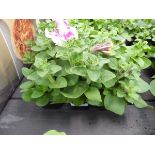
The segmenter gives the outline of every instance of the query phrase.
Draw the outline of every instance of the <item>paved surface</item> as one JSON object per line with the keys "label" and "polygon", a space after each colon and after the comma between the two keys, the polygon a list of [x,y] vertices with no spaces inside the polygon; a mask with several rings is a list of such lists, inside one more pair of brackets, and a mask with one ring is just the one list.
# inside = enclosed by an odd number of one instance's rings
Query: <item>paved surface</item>
{"label": "paved surface", "polygon": [[[138,109],[130,105],[127,108],[124,116],[118,116],[110,112],[92,107],[90,107],[87,109],[72,109],[69,105],[65,105],[58,107],[40,108],[31,103],[26,103],[21,100],[20,92],[18,88],[4,109],[0,116],[0,134],[13,135],[15,134],[34,135],[42,134],[48,130],[53,129],[66,132],[66,134],[72,134],[76,135],[83,134],[89,135],[88,134],[94,135],[105,134],[109,134],[111,135],[116,134],[120,135],[121,134],[155,134],[155,110],[147,109]],[[155,108],[155,102],[150,102],[151,106],[152,104]]]}

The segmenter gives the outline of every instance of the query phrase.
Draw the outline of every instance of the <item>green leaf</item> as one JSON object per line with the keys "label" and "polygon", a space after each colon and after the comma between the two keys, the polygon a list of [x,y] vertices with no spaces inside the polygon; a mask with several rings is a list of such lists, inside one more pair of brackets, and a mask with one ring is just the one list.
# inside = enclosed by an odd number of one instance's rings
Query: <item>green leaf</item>
{"label": "green leaf", "polygon": [[45,78],[38,78],[38,79],[34,81],[37,85],[45,86],[49,86],[50,81],[48,80],[50,79],[48,79],[44,77]]}
{"label": "green leaf", "polygon": [[52,103],[49,103],[52,104],[54,103],[55,104],[59,103],[57,104],[62,103],[67,103],[68,101],[68,99],[61,94],[56,95],[58,96],[53,96],[52,99]]}
{"label": "green leaf", "polygon": [[68,86],[72,86],[76,84],[78,82],[79,78],[79,76],[70,74],[70,75],[65,76],[65,77],[67,80],[67,82]]}
{"label": "green leaf", "polygon": [[42,51],[48,48],[45,46],[40,46],[34,45],[36,46],[32,46],[31,49],[33,51]]}
{"label": "green leaf", "polygon": [[32,91],[30,89],[27,91],[22,93],[22,98],[25,102],[29,102],[32,101],[31,94],[32,96]]}
{"label": "green leaf", "polygon": [[120,98],[116,97],[118,96],[109,95],[111,94],[107,95],[106,94],[104,101],[104,105],[106,109],[115,113],[119,115],[123,115],[125,110],[126,103],[124,99]]}
{"label": "green leaf", "polygon": [[102,106],[101,103],[101,102],[94,101],[90,100],[87,100],[87,102],[89,105],[96,106],[100,106],[98,107]]}
{"label": "green leaf", "polygon": [[155,96],[155,80],[152,80],[150,84],[150,89],[151,93]]}
{"label": "green leaf", "polygon": [[87,75],[87,71],[85,67],[72,67],[71,69],[70,67],[70,71],[73,75],[74,74],[81,76],[86,76]]}
{"label": "green leaf", "polygon": [[143,69],[148,68],[150,65],[151,67],[151,60],[147,59],[149,58],[143,57],[142,57],[144,64],[144,65]]}
{"label": "green leaf", "polygon": [[48,70],[38,70],[37,73],[41,78],[45,77],[48,73]]}
{"label": "green leaf", "polygon": [[43,95],[45,96],[42,96],[36,99],[36,105],[40,107],[46,106],[49,102],[49,99],[47,95]]}
{"label": "green leaf", "polygon": [[118,88],[117,91],[117,95],[120,99],[121,98],[126,96],[126,94],[122,89]]}
{"label": "green leaf", "polygon": [[141,58],[136,58],[135,60],[140,66],[141,67],[143,68],[145,64],[144,63],[143,59]]}
{"label": "green leaf", "polygon": [[140,77],[137,81],[136,79],[136,84],[137,84],[139,91],[138,89],[138,93],[143,93],[149,90],[150,89],[150,85],[142,79]]}
{"label": "green leaf", "polygon": [[105,58],[99,58],[99,69],[100,69],[106,64],[110,62],[109,59]]}
{"label": "green leaf", "polygon": [[104,85],[105,83],[106,82],[116,77],[116,75],[110,71],[108,70],[103,69],[101,72],[101,81]]}
{"label": "green leaf", "polygon": [[52,88],[62,88],[67,87],[67,80],[63,77],[56,77],[58,78],[54,81],[56,82],[53,82],[49,83],[49,87]]}
{"label": "green leaf", "polygon": [[60,132],[56,130],[50,130],[45,133],[43,134],[46,135],[67,135],[63,132]]}
{"label": "green leaf", "polygon": [[32,94],[31,97],[32,98],[38,98],[44,95],[44,91],[40,90],[34,89]]}
{"label": "green leaf", "polygon": [[26,40],[24,43],[29,46],[32,46],[34,43],[34,41],[32,40]]}
{"label": "green leaf", "polygon": [[77,85],[70,87],[65,88],[62,92],[61,90],[61,95],[62,93],[65,97],[70,98],[78,98],[79,97],[87,90],[88,86],[85,82],[79,82]]}
{"label": "green leaf", "polygon": [[48,55],[51,55],[49,56],[54,57],[56,53],[56,51],[52,49],[50,49],[46,51]]}
{"label": "green leaf", "polygon": [[102,102],[101,96],[99,90],[95,87],[89,87],[87,91],[84,93],[87,98],[92,101],[101,102]]}
{"label": "green leaf", "polygon": [[94,70],[88,69],[90,70],[87,70],[88,75],[90,79],[91,80],[95,82],[99,79],[100,75],[100,71],[98,70]]}
{"label": "green leaf", "polygon": [[112,78],[114,79],[109,80],[104,83],[104,86],[107,88],[113,87],[117,81],[117,78]]}
{"label": "green leaf", "polygon": [[110,58],[110,63],[108,64],[110,68],[114,70],[118,70],[119,69],[118,60],[115,58]]}
{"label": "green leaf", "polygon": [[144,108],[150,106],[139,96],[138,100],[134,100],[134,105],[138,108]]}
{"label": "green leaf", "polygon": [[37,72],[32,72],[34,73],[29,74],[29,76],[27,76],[27,79],[34,81],[38,80],[39,78]]}
{"label": "green leaf", "polygon": [[50,67],[51,73],[54,74],[61,70],[63,68],[61,66],[53,64],[51,64]]}
{"label": "green leaf", "polygon": [[33,71],[32,69],[29,69],[25,67],[23,67],[22,70],[22,74],[26,77],[30,75]]}
{"label": "green leaf", "polygon": [[45,60],[49,58],[50,58],[46,52],[40,52],[36,54],[35,58],[39,58],[43,60],[44,59]]}
{"label": "green leaf", "polygon": [[34,86],[34,82],[30,81],[28,81],[23,83],[20,85],[20,87],[21,89],[26,90],[33,87]]}
{"label": "green leaf", "polygon": [[63,60],[68,60],[68,50],[70,50],[62,47],[58,47],[58,46],[54,48],[54,50],[56,53],[56,58],[59,58]]}
{"label": "green leaf", "polygon": [[41,58],[35,57],[35,59],[34,66],[40,69],[40,66],[44,65],[45,62],[46,64],[46,61]]}
{"label": "green leaf", "polygon": [[38,33],[38,35],[35,42],[37,43],[35,44],[42,47],[43,46],[47,46],[49,43],[48,39],[44,36],[43,35],[39,35]]}
{"label": "green leaf", "polygon": [[79,106],[85,103],[85,98],[86,100],[85,95],[84,97],[83,95],[79,97],[74,99],[71,99],[71,101],[74,105]]}

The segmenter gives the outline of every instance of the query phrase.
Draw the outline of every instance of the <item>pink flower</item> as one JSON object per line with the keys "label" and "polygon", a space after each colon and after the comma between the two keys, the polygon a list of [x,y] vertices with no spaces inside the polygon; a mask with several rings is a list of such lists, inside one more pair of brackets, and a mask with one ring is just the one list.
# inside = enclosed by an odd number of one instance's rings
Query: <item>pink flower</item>
{"label": "pink flower", "polygon": [[70,26],[68,21],[66,20],[56,19],[58,20],[53,20],[56,22],[57,26],[56,30],[55,28],[53,32],[49,32],[46,28],[45,32],[45,36],[48,38],[51,38],[54,43],[59,46],[62,46],[63,42],[65,42],[69,40],[74,38],[77,39],[78,39],[78,33],[75,27],[72,27]]}

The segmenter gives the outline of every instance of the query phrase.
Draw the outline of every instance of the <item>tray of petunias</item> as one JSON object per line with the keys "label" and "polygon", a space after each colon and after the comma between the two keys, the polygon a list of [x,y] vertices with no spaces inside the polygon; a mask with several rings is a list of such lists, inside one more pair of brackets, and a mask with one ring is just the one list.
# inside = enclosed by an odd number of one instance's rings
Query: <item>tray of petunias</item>
{"label": "tray of petunias", "polygon": [[[129,46],[126,45],[126,41],[131,42],[133,38],[127,30],[118,24],[118,20],[112,20],[112,23],[117,23],[110,25],[110,21],[106,20],[90,20],[92,19],[70,20],[55,19],[51,20],[38,21],[37,30],[38,32],[35,40],[30,40],[25,43],[31,47],[31,51],[26,52],[24,59],[25,64],[31,64],[30,67],[25,67],[21,70],[26,79],[28,80],[21,85],[22,97],[25,102],[32,102],[41,107],[45,106],[49,104],[71,103],[77,106],[83,105],[85,103],[95,106],[102,107],[117,114],[122,115],[124,112],[127,105],[132,104],[138,108],[151,107],[141,98],[140,94],[149,90],[149,84],[140,78],[141,71],[151,65],[151,61],[146,57],[146,49],[148,49],[147,43],[142,39],[135,39],[133,44]],[[127,22],[127,26],[129,21],[120,21],[120,24]]]}

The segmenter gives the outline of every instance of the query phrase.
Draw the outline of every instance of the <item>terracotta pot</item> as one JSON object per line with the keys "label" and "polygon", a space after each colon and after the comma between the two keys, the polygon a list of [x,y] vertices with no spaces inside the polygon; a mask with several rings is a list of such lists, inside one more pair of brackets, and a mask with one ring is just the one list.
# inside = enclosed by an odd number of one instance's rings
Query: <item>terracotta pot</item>
{"label": "terracotta pot", "polygon": [[[17,48],[16,41],[15,39],[17,34],[20,33],[20,40],[24,41],[24,40],[21,35],[22,30],[25,28],[25,25],[20,25],[18,26],[18,30],[21,30],[20,32],[16,30],[15,28],[16,28],[17,21],[18,22],[22,21],[20,22],[26,21],[28,22],[31,28],[30,30],[28,29],[29,31],[26,32],[25,34],[26,36],[26,33],[30,33],[29,30],[30,31],[32,31],[32,37],[34,38],[36,34],[34,23],[35,22],[28,19],[4,19],[3,21],[6,23],[10,31],[11,40],[13,48],[14,51],[17,57],[18,57],[21,61],[23,56],[21,50],[19,48],[18,46]],[[23,45],[25,48],[25,43],[21,44],[19,45],[21,46]],[[25,50],[24,53],[26,52]]]}

